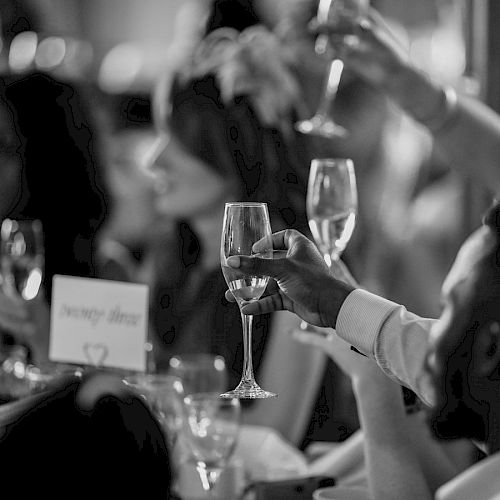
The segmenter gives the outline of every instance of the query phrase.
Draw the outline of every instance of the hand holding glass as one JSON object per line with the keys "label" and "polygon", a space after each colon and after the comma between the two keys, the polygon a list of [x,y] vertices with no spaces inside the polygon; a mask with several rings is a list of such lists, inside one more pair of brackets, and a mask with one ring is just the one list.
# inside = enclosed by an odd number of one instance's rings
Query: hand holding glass
{"label": "hand holding glass", "polygon": [[[268,241],[267,248],[258,255],[262,258],[272,258],[272,238],[267,205],[263,203],[238,202],[236,203],[226,203],[221,241],[221,264],[223,273],[229,288],[235,297],[240,309],[244,301],[254,301],[259,299],[265,291],[269,278],[268,276],[249,276],[239,270],[227,266],[227,257],[238,255],[251,256],[253,244],[260,240]],[[243,371],[241,381],[234,390],[220,395],[225,398],[242,398],[251,399],[275,397],[276,394],[263,390],[259,387],[254,378],[252,358],[252,316],[241,314],[243,326],[244,358]]]}
{"label": "hand holding glass", "polygon": [[[347,134],[347,130],[332,119],[330,115],[332,106],[337,94],[344,66],[343,60],[335,58],[330,64],[324,90],[316,112],[310,119],[300,121],[296,123],[296,128],[300,133],[320,135],[327,138],[342,137]],[[334,26],[336,35],[343,39],[347,37],[355,38],[356,36],[353,30],[354,25],[353,20],[359,17],[365,12],[367,5],[366,0],[320,0],[317,13],[317,21],[322,24],[327,23]],[[319,35],[316,41],[315,48],[317,54],[322,55],[329,52],[329,39],[332,35]]]}

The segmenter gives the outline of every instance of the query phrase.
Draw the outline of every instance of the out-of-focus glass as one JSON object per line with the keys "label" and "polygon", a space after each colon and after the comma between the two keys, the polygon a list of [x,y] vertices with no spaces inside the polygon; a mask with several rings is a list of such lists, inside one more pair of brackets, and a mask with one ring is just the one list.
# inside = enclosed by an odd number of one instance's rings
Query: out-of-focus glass
{"label": "out-of-focus glass", "polygon": [[185,433],[205,491],[210,492],[216,484],[235,448],[239,432],[241,409],[239,399],[235,398],[226,399],[220,398],[218,393],[202,393],[189,395],[184,398],[185,410]]}
{"label": "out-of-focus glass", "polygon": [[43,279],[44,259],[43,232],[42,225],[39,220],[21,220],[5,219],[1,226],[1,240],[0,253],[2,284],[3,292],[9,295],[17,295],[26,300],[32,300],[37,296]]}
{"label": "out-of-focus glass", "polygon": [[168,374],[146,374],[141,373],[128,376],[123,381],[132,388],[145,399],[154,414],[160,423],[166,435],[168,443],[172,447],[174,446],[182,426],[183,418],[183,409],[182,404],[184,393],[182,382],[178,377]]}
{"label": "out-of-focus glass", "polygon": [[182,382],[185,395],[196,393],[218,392],[221,393],[227,389],[228,381],[228,376],[225,359],[221,356],[205,353],[193,353],[174,356],[169,360],[169,368],[168,373],[178,377]]}

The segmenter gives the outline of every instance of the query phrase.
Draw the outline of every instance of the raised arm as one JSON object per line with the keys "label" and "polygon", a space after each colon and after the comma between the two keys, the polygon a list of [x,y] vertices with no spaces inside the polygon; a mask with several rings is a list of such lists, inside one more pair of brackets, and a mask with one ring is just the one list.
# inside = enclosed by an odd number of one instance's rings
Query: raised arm
{"label": "raised arm", "polygon": [[[456,169],[466,176],[472,176],[496,194],[500,193],[500,116],[478,100],[459,95],[451,88],[434,81],[426,74],[411,64],[406,54],[397,44],[394,38],[378,14],[374,12],[369,21],[361,21],[359,31],[359,43],[353,43],[350,39],[338,46],[346,66],[364,80],[385,94],[412,117],[426,127],[432,133],[437,147],[441,151],[451,167]],[[329,26],[321,26],[320,30],[329,31]]]}
{"label": "raised arm", "polygon": [[[342,273],[336,275],[341,279],[336,279],[327,267],[315,245],[302,234],[294,230],[287,230],[273,234],[274,250],[286,250],[286,258],[272,259],[263,259],[256,257],[229,257],[228,265],[240,268],[249,274],[271,276],[274,280],[269,287],[266,296],[257,301],[245,304],[242,308],[243,314],[261,314],[279,310],[290,310],[312,325],[335,328],[339,336],[365,354],[375,359],[381,368],[394,379],[410,387],[426,401],[425,387],[420,387],[419,374],[426,351],[429,332],[434,320],[421,318],[407,311],[404,307],[355,287]],[[225,297],[234,301],[232,294],[228,291]],[[260,252],[259,243],[255,243],[254,250]]]}
{"label": "raised arm", "polygon": [[400,386],[385,376],[381,370],[369,359],[355,354],[346,343],[333,333],[327,336],[313,335],[301,332],[295,332],[296,339],[306,344],[315,346],[332,358],[350,378],[352,382],[364,437],[363,441],[371,499],[432,499],[432,492],[459,472],[445,454],[439,443],[432,438],[425,421],[420,414],[407,415]]}

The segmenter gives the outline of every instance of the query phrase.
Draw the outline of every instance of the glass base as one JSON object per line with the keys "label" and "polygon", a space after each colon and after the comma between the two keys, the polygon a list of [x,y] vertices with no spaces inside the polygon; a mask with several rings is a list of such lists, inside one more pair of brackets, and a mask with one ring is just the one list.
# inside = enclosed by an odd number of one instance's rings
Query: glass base
{"label": "glass base", "polygon": [[219,397],[227,399],[235,398],[242,399],[265,399],[270,398],[277,397],[277,394],[270,392],[266,391],[259,387],[257,383],[250,381],[246,381],[242,380],[235,389],[224,393],[219,395]]}
{"label": "glass base", "polygon": [[296,122],[295,126],[296,130],[304,134],[317,135],[327,138],[344,137],[348,135],[347,129],[337,124],[331,119],[316,115],[309,119]]}

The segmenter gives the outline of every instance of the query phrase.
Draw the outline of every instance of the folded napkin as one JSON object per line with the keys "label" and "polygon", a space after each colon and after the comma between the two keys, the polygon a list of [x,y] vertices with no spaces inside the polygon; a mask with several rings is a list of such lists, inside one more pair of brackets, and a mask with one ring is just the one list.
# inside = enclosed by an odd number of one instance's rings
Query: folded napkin
{"label": "folded napkin", "polygon": [[241,429],[234,456],[242,460],[245,465],[245,469],[250,481],[269,481],[280,480],[308,475],[308,466],[306,458],[299,450],[285,440],[280,433],[269,427],[244,425]]}

